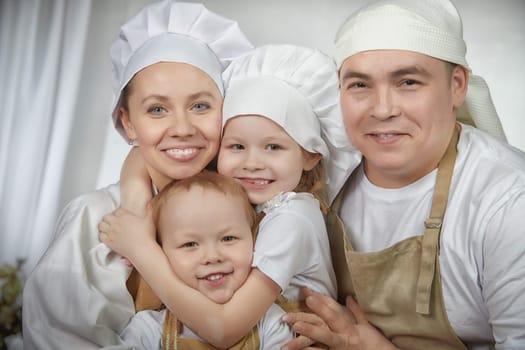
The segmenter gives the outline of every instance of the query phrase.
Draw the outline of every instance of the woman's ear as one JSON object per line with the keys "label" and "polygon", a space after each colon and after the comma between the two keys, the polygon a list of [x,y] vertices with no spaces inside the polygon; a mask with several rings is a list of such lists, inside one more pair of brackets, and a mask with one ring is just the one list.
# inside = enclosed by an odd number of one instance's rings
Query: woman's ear
{"label": "woman's ear", "polygon": [[305,156],[303,170],[306,171],[312,170],[319,162],[322,158],[322,155],[318,153],[314,153],[304,152],[304,158]]}
{"label": "woman's ear", "polygon": [[457,65],[452,69],[451,80],[451,84],[452,102],[454,109],[459,108],[463,103],[465,99],[467,93],[469,77],[469,73],[467,69],[461,65]]}
{"label": "woman's ear", "polygon": [[129,113],[126,108],[125,108],[121,106],[119,108],[119,116],[122,124],[127,135],[130,140],[136,140],[137,136],[133,125],[130,120]]}

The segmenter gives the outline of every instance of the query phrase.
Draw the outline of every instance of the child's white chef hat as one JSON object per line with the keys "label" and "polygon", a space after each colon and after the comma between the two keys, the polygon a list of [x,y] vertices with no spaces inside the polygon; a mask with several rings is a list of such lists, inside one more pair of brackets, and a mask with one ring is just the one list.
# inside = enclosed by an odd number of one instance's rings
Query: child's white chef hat
{"label": "child's white chef hat", "polygon": [[[424,54],[445,61],[460,65],[471,71],[466,60],[466,45],[463,38],[463,27],[460,15],[454,5],[448,0],[382,0],[361,8],[349,16],[341,26],[336,36],[335,43],[335,58],[338,69],[348,57],[364,51],[375,50],[403,50]],[[488,87],[483,78],[470,74],[467,96],[464,103],[457,112],[457,120],[474,126],[506,141],[504,132],[492,101]]]}
{"label": "child's white chef hat", "polygon": [[118,115],[118,111],[121,103],[121,92],[136,73],[146,67],[159,62],[177,62],[190,64],[200,69],[206,73],[214,80],[223,95],[224,91],[221,75],[232,59],[253,49],[252,45],[241,30],[236,22],[209,11],[200,3],[188,3],[166,0],[147,5],[136,15],[122,25],[118,38],[111,46],[110,53],[112,63],[114,98],[112,113],[114,124],[118,131],[127,139],[126,135]]}
{"label": "child's white chef hat", "polygon": [[361,156],[350,144],[344,128],[338,97],[338,79],[335,65],[332,59],[318,50],[290,45],[267,45],[256,49],[252,52],[233,61],[223,74],[226,90],[223,108],[223,125],[225,126],[229,119],[244,115],[260,115],[272,120],[282,127],[301,147],[310,152],[322,154],[325,168],[327,198],[325,199],[329,205],[350,173],[359,164]]}

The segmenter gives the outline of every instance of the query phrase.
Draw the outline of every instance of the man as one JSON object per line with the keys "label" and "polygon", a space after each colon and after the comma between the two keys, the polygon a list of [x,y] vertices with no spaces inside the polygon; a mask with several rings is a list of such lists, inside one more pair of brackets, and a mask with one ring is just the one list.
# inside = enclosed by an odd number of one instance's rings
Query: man
{"label": "man", "polygon": [[[348,180],[335,201],[328,219],[331,230],[332,253],[337,275],[341,302],[346,298],[346,308],[329,298],[308,292],[307,305],[318,315],[288,314],[295,331],[327,345],[332,349],[525,349],[525,154],[506,144],[486,86],[481,78],[472,75],[465,59],[466,47],[462,37],[461,18],[449,0],[391,0],[376,3],[362,9],[348,18],[337,34],[335,58],[339,69],[341,107],[349,140],[363,153],[363,162]],[[302,337],[288,343],[288,349],[302,348]],[[337,213],[343,222],[344,230],[336,230]]]}

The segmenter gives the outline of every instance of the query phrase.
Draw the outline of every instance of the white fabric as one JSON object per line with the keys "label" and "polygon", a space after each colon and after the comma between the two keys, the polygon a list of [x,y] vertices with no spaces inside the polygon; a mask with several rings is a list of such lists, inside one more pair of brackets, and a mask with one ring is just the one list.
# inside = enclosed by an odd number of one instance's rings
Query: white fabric
{"label": "white fabric", "polygon": [[[165,309],[160,311],[145,310],[137,313],[123,331],[120,335],[127,345],[131,346],[136,350],[148,350],[161,349],[162,343],[162,331],[166,312]],[[278,349],[285,343],[293,339],[293,334],[290,328],[280,320],[285,313],[278,305],[272,304],[261,320],[257,323],[261,350],[273,350]],[[189,329],[183,325],[181,337],[184,338],[202,339]]]}
{"label": "white fabric", "polygon": [[344,181],[359,163],[360,155],[349,143],[344,127],[338,99],[338,82],[336,69],[333,60],[318,50],[294,45],[267,45],[255,49],[254,51],[233,61],[223,74],[227,90],[223,107],[223,126],[229,119],[242,115],[261,115],[277,123],[306,151],[322,154],[326,177],[327,203],[331,202]]}
{"label": "white fabric", "polygon": [[334,271],[332,267],[328,237],[323,216],[320,210],[319,203],[310,193],[285,192],[278,195],[271,200],[264,210],[265,214],[259,225],[259,232],[255,243],[253,265],[270,278],[281,287],[281,293],[287,300],[294,301],[305,300],[301,288],[305,286],[324,295],[336,296],[336,281]]}
{"label": "white fabric", "polygon": [[112,114],[115,127],[127,141],[127,136],[118,117],[118,109],[120,105],[120,95],[122,90],[137,72],[150,65],[160,62],[178,62],[190,64],[200,69],[206,73],[214,80],[222,94],[224,92],[221,74],[232,59],[252,49],[252,45],[238,26],[237,22],[208,11],[202,4],[164,0],[146,6],[136,15],[127,21],[122,27],[118,38],[112,46],[110,51],[113,70],[113,87],[115,92]]}
{"label": "white fabric", "polygon": [[56,230],[56,235],[52,244],[28,278],[24,287],[23,302],[23,327],[24,349],[97,349],[111,347],[111,349],[129,349],[118,336],[135,312],[133,301],[126,288],[126,281],[131,271],[120,257],[111,252],[107,246],[99,242],[97,226],[103,216],[115,210],[120,203],[119,185],[113,185],[104,189],[83,195],[70,202],[61,214]]}
{"label": "white fabric", "polygon": [[0,1],[0,243],[0,263],[14,263],[16,258],[27,258],[24,267],[27,271],[32,268],[49,242],[53,226],[60,210],[59,202],[64,178],[62,170],[65,166],[75,114],[75,103],[79,86],[83,83],[80,78],[82,72],[85,42],[90,15],[91,1],[53,2],[35,0],[31,1]]}
{"label": "white fabric", "polygon": [[[489,343],[494,339],[496,343],[496,349],[522,349],[525,342],[525,154],[472,127],[463,125],[458,146],[458,154],[441,235],[440,261],[445,305],[452,327],[458,336],[472,349],[490,349]],[[352,176],[340,213],[355,250],[366,252],[381,250],[408,237],[423,234],[425,220],[429,214],[437,169],[413,184],[399,189],[381,189],[368,182],[361,168]]]}
{"label": "white fabric", "polygon": [[[338,31],[335,41],[335,59],[339,69],[345,59],[360,52],[371,50],[403,50],[416,52],[460,65],[471,71],[466,60],[466,45],[463,39],[463,30],[461,18],[453,4],[448,0],[382,0],[360,9],[348,17]],[[458,110],[457,117],[458,121],[474,125],[480,129],[488,132],[501,139],[506,140],[504,132],[492,101],[488,87],[481,77],[470,74],[468,92],[464,105]]]}

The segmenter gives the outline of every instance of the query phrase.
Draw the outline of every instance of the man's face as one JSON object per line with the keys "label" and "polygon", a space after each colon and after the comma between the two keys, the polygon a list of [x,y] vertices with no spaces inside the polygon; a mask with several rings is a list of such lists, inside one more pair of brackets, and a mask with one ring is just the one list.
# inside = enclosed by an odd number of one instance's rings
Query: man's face
{"label": "man's face", "polygon": [[346,59],[340,69],[340,100],[347,134],[354,145],[363,153],[365,160],[365,171],[370,181],[378,186],[390,188],[397,188],[405,186],[427,174],[435,168],[445,151],[451,137],[455,123],[455,111],[463,102],[468,81],[468,72],[458,65],[450,73],[450,67],[443,61],[419,53],[397,50],[377,50],[358,53]]}

